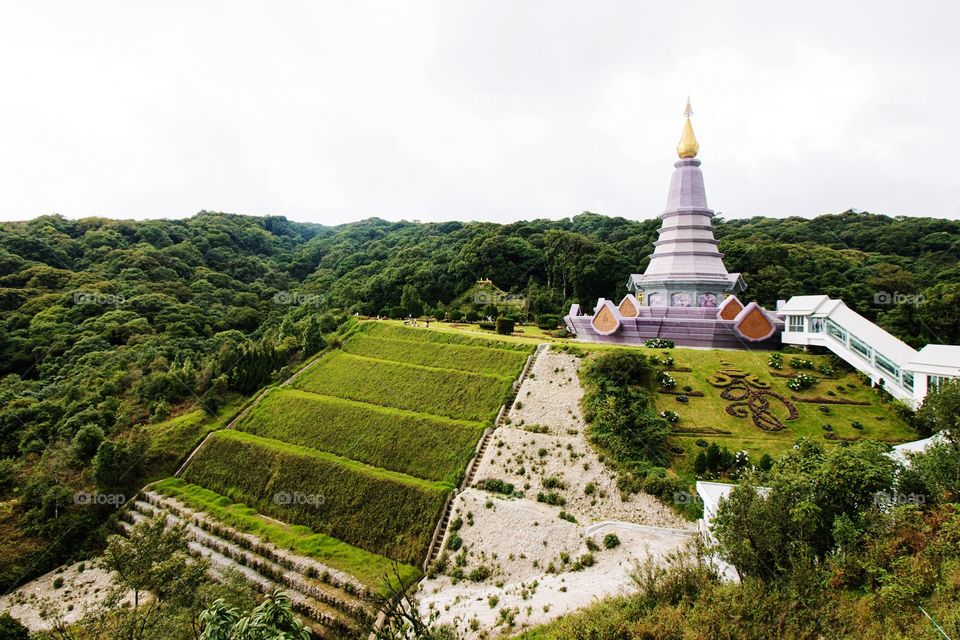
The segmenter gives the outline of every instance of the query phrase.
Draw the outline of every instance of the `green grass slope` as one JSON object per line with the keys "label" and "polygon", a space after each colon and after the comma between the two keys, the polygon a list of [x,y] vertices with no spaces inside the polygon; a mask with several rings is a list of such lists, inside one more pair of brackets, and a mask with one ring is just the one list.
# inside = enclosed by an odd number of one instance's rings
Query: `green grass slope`
{"label": "green grass slope", "polygon": [[361,323],[358,330],[372,336],[404,340],[416,340],[442,344],[449,344],[514,350],[523,352],[527,354],[532,353],[535,345],[493,338],[470,336],[463,332],[409,327],[400,324],[384,321],[372,321]]}
{"label": "green grass slope", "polygon": [[522,368],[527,358],[527,354],[517,350],[439,343],[420,340],[397,339],[374,336],[359,331],[343,344],[343,350],[351,354],[413,364],[509,377],[514,378]]}
{"label": "green grass slope", "polygon": [[467,464],[484,429],[481,423],[456,420],[367,404],[286,388],[273,390],[247,413],[236,427],[242,431],[343,456],[372,465],[427,479],[459,484]]}
{"label": "green grass slope", "polygon": [[[216,433],[196,453],[183,475],[185,481],[213,491],[286,523],[305,526],[316,532],[332,536],[349,544],[409,564],[419,564],[426,551],[446,495],[452,488],[449,484],[432,482],[376,468],[338,456],[227,429]],[[277,495],[294,497],[286,504]]]}
{"label": "green grass slope", "polygon": [[324,395],[333,395],[361,402],[466,420],[484,422],[492,421],[511,388],[511,378],[405,364],[357,356],[338,351],[325,356],[295,381],[294,386],[303,390]]}

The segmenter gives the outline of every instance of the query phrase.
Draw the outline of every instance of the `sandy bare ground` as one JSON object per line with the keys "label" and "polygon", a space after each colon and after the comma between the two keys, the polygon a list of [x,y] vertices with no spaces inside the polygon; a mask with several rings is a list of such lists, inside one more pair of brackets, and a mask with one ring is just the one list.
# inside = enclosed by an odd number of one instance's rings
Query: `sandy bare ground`
{"label": "sandy bare ground", "polygon": [[[524,497],[507,497],[471,487],[456,497],[453,517],[463,522],[456,534],[463,540],[460,552],[448,551],[446,571],[421,583],[422,607],[440,612],[439,622],[454,623],[467,638],[482,638],[514,633],[633,587],[630,575],[636,564],[651,555],[658,558],[687,544],[696,528],[650,495],[638,494],[624,501],[616,487],[616,475],[604,465],[586,440],[580,404],[583,392],[576,374],[580,360],[570,355],[548,351],[540,356],[517,396],[518,402],[510,411],[510,425],[497,430],[479,467],[475,480],[496,479],[511,483]],[[566,501],[562,508],[537,501],[537,495],[553,492]],[[605,549],[604,536],[613,532],[621,543],[614,549]],[[575,523],[559,517],[561,511],[575,519]]]}
{"label": "sandy bare ground", "polygon": [[[67,624],[77,622],[89,611],[96,610],[111,589],[111,575],[96,565],[96,560],[62,566],[20,587],[9,594],[0,596],[0,612],[8,612],[32,631],[50,630],[58,618]],[[132,595],[128,595],[122,602],[132,606]],[[59,578],[64,582],[59,588],[54,585]]]}

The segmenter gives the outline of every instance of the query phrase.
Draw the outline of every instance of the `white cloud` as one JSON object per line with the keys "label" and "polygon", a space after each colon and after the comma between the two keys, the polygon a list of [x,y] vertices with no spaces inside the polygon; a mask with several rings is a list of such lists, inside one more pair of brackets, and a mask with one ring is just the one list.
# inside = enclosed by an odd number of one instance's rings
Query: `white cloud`
{"label": "white cloud", "polygon": [[560,217],[588,210],[637,218],[655,216],[663,206],[685,96],[691,94],[711,205],[728,216],[814,214],[854,207],[888,213],[960,217],[960,202],[948,156],[960,140],[951,110],[960,92],[952,80],[958,56],[956,5],[944,2],[909,8],[891,2],[860,6],[815,1],[790,10],[767,3],[514,2],[443,2],[7,2],[0,7],[0,219],[21,219],[47,213],[125,217],[184,217],[202,208],[334,223],[372,216],[429,220]]}

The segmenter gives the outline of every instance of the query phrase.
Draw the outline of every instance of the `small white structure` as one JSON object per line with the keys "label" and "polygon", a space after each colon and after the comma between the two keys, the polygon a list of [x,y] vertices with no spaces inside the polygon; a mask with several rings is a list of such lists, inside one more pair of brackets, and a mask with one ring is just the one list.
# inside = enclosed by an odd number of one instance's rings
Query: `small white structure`
{"label": "small white structure", "polygon": [[892,396],[915,409],[921,404],[928,390],[937,386],[946,380],[960,377],[960,346],[948,345],[928,345],[919,352],[848,307],[840,300],[834,300],[825,295],[792,296],[789,301],[778,303],[777,314],[785,319],[782,343],[803,346],[819,346],[827,348],[857,369],[867,375],[874,384],[881,384]]}
{"label": "small white structure", "polygon": [[910,458],[911,454],[921,453],[934,446],[948,442],[949,433],[944,432],[939,432],[928,438],[894,446],[889,454],[892,459],[905,467],[909,467],[911,463]]}

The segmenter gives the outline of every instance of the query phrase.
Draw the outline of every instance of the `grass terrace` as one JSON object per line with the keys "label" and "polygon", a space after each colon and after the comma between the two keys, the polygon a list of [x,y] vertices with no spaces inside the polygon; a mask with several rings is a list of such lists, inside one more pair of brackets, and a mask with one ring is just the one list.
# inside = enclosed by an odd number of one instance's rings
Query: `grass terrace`
{"label": "grass terrace", "polygon": [[325,395],[333,395],[356,401],[459,419],[489,423],[493,420],[512,386],[513,377],[496,376],[395,362],[358,356],[338,351],[325,356],[295,381],[294,386],[305,391]]}
{"label": "grass terrace", "polygon": [[443,481],[456,485],[462,480],[465,468],[486,425],[478,422],[463,421],[379,406],[287,388],[273,390],[246,414],[236,427],[242,431],[347,457],[375,466],[430,480]]}
{"label": "grass terrace", "polygon": [[[262,515],[246,504],[234,502],[225,496],[178,478],[169,478],[153,484],[150,488],[164,495],[175,498],[193,509],[202,511],[210,517],[242,532],[252,534],[283,549],[287,549],[353,575],[375,592],[384,588],[383,578],[392,575],[392,561],[384,556],[355,547],[330,536],[314,532],[308,527],[282,524],[273,518]],[[410,584],[422,574],[417,567],[400,563],[398,567],[403,584]]]}
{"label": "grass terrace", "polygon": [[183,473],[183,480],[201,486],[288,524],[305,526],[316,532],[332,536],[347,543],[407,564],[419,563],[426,551],[446,495],[453,487],[449,484],[429,481],[374,467],[336,455],[232,430],[216,432],[198,452]]}
{"label": "grass terrace", "polygon": [[343,350],[349,354],[419,365],[500,376],[512,377],[522,368],[527,357],[527,353],[516,349],[508,349],[440,343],[412,339],[402,339],[379,337],[363,332],[357,332],[344,343]]}

